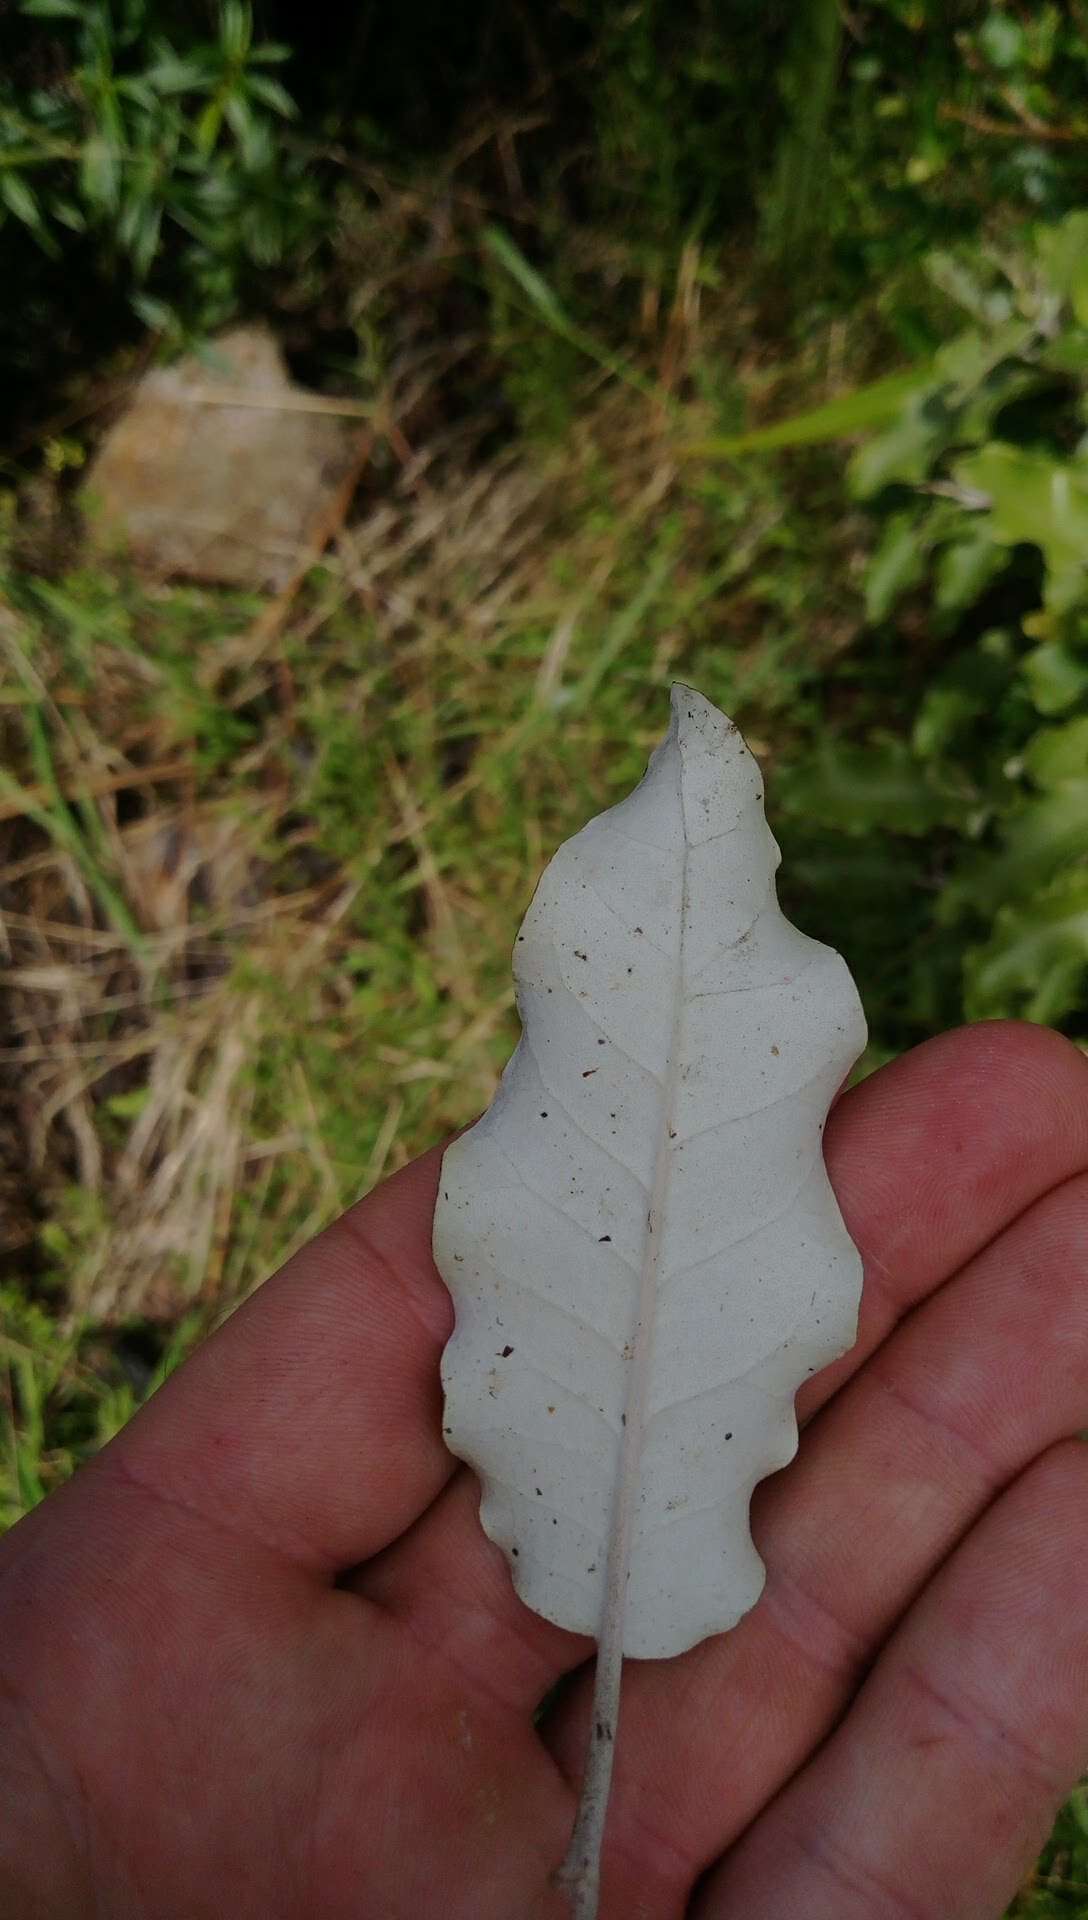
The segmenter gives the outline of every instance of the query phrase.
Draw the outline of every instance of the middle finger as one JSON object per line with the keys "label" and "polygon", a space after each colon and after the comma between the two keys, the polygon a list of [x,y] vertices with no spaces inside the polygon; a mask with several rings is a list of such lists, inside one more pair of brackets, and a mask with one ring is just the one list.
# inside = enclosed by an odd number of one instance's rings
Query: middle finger
{"label": "middle finger", "polygon": [[[753,1533],[768,1570],[767,1587],[757,1608],[730,1634],[713,1638],[676,1661],[632,1663],[626,1675],[606,1852],[607,1911],[623,1912],[622,1894],[651,1882],[660,1889],[655,1914],[681,1913],[695,1879],[731,1842],[833,1726],[904,1607],[999,1490],[1044,1448],[1088,1423],[1088,1308],[1081,1257],[1088,1207],[1088,1176],[1072,1179],[1039,1201],[902,1326],[810,1426],[797,1464],[764,1486],[753,1508]],[[584,1753],[591,1681],[581,1677],[544,1731],[549,1748],[571,1778],[577,1777]]]}

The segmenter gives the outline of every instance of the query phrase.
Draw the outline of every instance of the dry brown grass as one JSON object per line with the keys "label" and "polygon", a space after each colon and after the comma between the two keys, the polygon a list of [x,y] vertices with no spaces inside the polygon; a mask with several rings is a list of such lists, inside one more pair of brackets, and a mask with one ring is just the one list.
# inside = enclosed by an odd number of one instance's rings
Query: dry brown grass
{"label": "dry brown grass", "polygon": [[[510,836],[520,850],[513,870],[502,847],[503,879],[458,871],[447,850],[451,822],[475,841],[508,805],[511,763],[546,781],[549,746],[574,686],[592,684],[636,637],[622,623],[602,650],[585,644],[631,592],[631,556],[680,500],[677,462],[662,420],[629,395],[611,393],[562,449],[510,449],[478,463],[479,421],[460,422],[416,447],[402,428],[385,474],[338,536],[317,582],[270,615],[164,585],[117,582],[115,600],[87,609],[69,587],[65,613],[20,591],[1,609],[2,681],[11,782],[0,797],[0,903],[7,1011],[0,1075],[5,1094],[3,1252],[8,1265],[38,1267],[42,1220],[78,1218],[66,1288],[70,1313],[108,1322],[134,1313],[169,1318],[196,1295],[218,1308],[253,1284],[268,1260],[326,1219],[349,1195],[323,1137],[325,1097],[308,1086],[303,1062],[276,1099],[290,1123],[269,1135],[253,1074],[270,1023],[320,989],[322,1026],[337,1022],[345,953],[381,937],[383,887],[411,905],[412,935],[437,1003],[405,1039],[378,1019],[368,1037],[377,1087],[371,1134],[355,1168],[363,1186],[488,1096],[511,1002],[499,968],[517,910],[565,812],[560,796],[525,807]],[[336,851],[314,795],[333,735],[353,738],[360,794],[353,823],[350,793],[339,796]],[[425,413],[428,387],[471,342],[405,358],[395,410],[403,421]],[[241,749],[210,765],[201,751],[199,709],[252,722]],[[183,701],[167,657],[181,645],[198,651]],[[660,683],[683,640],[660,632],[652,666]],[[589,486],[601,492],[598,524],[588,532],[578,522]],[[407,1115],[404,1088],[432,1089]],[[250,1197],[239,1239],[239,1194]]]}
{"label": "dry brown grass", "polygon": [[[186,1346],[358,1193],[486,1105],[515,1032],[508,950],[525,903],[553,846],[634,781],[661,726],[668,680],[688,676],[743,717],[758,748],[769,714],[785,715],[811,645],[795,617],[816,563],[790,529],[773,474],[694,470],[681,449],[716,424],[716,400],[691,377],[705,351],[695,255],[667,297],[643,304],[646,394],[579,362],[565,432],[518,431],[466,372],[490,350],[479,334],[406,329],[375,414],[373,458],[318,567],[305,550],[287,591],[262,601],[79,564],[46,524],[0,584],[0,1389],[25,1408],[11,1473],[0,1463],[0,1514],[14,1515],[99,1444]],[[821,652],[839,647],[846,622],[825,607]]]}

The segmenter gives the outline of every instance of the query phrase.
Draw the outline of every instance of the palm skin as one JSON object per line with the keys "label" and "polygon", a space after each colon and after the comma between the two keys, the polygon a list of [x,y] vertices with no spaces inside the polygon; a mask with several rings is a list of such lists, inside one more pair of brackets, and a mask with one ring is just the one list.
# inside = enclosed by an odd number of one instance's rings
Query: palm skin
{"label": "palm skin", "polygon": [[[110,1447],[9,1535],[0,1552],[0,1911],[17,1920],[561,1920],[566,1907],[551,1880],[569,1836],[586,1727],[591,1647],[526,1611],[478,1521],[474,1481],[442,1447],[437,1366],[451,1311],[428,1252],[438,1153],[402,1172],[301,1253],[185,1365]],[[858,1346],[804,1389],[799,1458],[759,1490],[752,1525],[769,1573],[764,1597],[738,1628],[673,1661],[629,1665],[604,1865],[603,1920],[995,1920],[1033,1857],[1060,1798],[1088,1758],[1088,1454],[1075,1436],[1088,1425],[1088,1061],[1045,1031],[995,1023],[931,1041],[842,1098],[827,1127],[828,1168],[867,1271]],[[563,1675],[566,1683],[538,1726],[533,1711]]]}

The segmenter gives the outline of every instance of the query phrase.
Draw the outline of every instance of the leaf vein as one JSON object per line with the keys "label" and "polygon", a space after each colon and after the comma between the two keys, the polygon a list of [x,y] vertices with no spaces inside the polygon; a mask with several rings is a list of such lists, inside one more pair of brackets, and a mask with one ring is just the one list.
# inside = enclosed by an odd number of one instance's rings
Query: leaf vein
{"label": "leaf vein", "polygon": [[[500,1274],[504,1284],[525,1294],[532,1302],[534,1307],[555,1313],[575,1327],[581,1334],[601,1343],[613,1360],[622,1360],[622,1353],[603,1330],[560,1301],[553,1299],[528,1282],[495,1263],[494,1270]],[[622,1261],[622,1255],[616,1257]]]}
{"label": "leaf vein", "polygon": [[750,1119],[762,1113],[770,1111],[787,1100],[794,1100],[817,1084],[819,1080],[830,1071],[826,1064],[795,1086],[790,1086],[770,1100],[737,1114],[719,1119],[678,1138],[673,1144],[675,1150],[714,1132]]}
{"label": "leaf vein", "polygon": [[[690,1001],[721,997],[730,997],[740,994],[756,992],[772,993],[793,985],[810,969],[821,956],[816,953],[793,976],[779,980],[705,990],[687,996]],[[705,971],[705,967],[700,967],[696,979]]]}
{"label": "leaf vein", "polygon": [[489,1487],[498,1486],[513,1494],[528,1507],[534,1511],[554,1513],[592,1538],[596,1537],[586,1523],[568,1510],[541,1495],[538,1504],[537,1497],[529,1494],[515,1482],[503,1476],[489,1472],[488,1477]]}
{"label": "leaf vein", "polygon": [[546,1077],[530,1034],[527,1029],[523,1036],[529,1054],[533,1061],[542,1087],[549,1098],[554,1101],[564,1116],[581,1136],[587,1140],[633,1180],[644,1194],[649,1191],[649,1184],[630,1167],[626,1161],[606,1146],[578,1119],[567,1105],[564,1097]]}
{"label": "leaf vein", "polygon": [[[608,902],[592,880],[583,875],[583,884],[608,916],[617,924],[629,940],[634,934],[634,928],[628,924],[620,913]],[[665,960],[671,962],[675,957],[645,933],[637,936],[649,948]]]}
{"label": "leaf vein", "polygon": [[675,849],[662,846],[637,838],[616,826],[604,815],[589,823],[587,829],[592,828],[611,834],[640,850],[656,853],[668,858],[674,855]]}
{"label": "leaf vein", "polygon": [[677,1282],[702,1266],[721,1259],[760,1234],[779,1224],[794,1208],[809,1184],[818,1165],[823,1164],[820,1149],[809,1163],[803,1176],[784,1205],[754,1227],[724,1244],[710,1253],[700,1255],[674,1271],[666,1273],[664,1279],[670,1288]]}
{"label": "leaf vein", "polygon": [[[645,1074],[660,1090],[664,1085],[664,1077],[635,1057],[602,1023],[582,1002],[577,1002],[583,1017],[632,1067]],[[566,991],[570,993],[569,987]]]}
{"label": "leaf vein", "polygon": [[781,1354],[796,1336],[803,1323],[804,1316],[799,1316],[777,1344],[745,1368],[710,1385],[679,1396],[657,1407],[648,1415],[645,1432],[649,1431],[655,1421],[680,1408],[699,1400],[721,1394],[744,1383]]}
{"label": "leaf vein", "polygon": [[[581,1221],[558,1202],[532,1185],[524,1176],[518,1164],[504,1147],[497,1140],[492,1142],[504,1156],[517,1174],[524,1189],[583,1233],[592,1244],[596,1245],[591,1230]],[[638,1267],[614,1246],[609,1246],[609,1252],[618,1259],[633,1273],[638,1273]]]}
{"label": "leaf vein", "polygon": [[595,1422],[602,1424],[612,1436],[618,1438],[620,1433],[619,1425],[613,1422],[599,1405],[593,1403],[584,1393],[580,1392],[529,1355],[519,1351],[518,1356],[521,1365],[547,1383],[549,1389],[561,1394],[577,1406],[586,1410]]}
{"label": "leaf vein", "polygon": [[772,872],[766,890],[756,911],[742,930],[729,940],[723,942],[699,967],[687,982],[690,998],[690,990],[712,965],[716,964],[750,934],[773,898],[775,886],[775,878]]}

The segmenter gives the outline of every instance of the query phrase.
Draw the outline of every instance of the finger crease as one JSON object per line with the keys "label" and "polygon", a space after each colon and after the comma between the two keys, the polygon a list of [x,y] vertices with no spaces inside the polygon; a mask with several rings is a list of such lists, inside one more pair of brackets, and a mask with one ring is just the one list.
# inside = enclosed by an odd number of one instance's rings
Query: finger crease
{"label": "finger crease", "polygon": [[[672,1837],[647,1817],[644,1799],[628,1810],[627,1821],[631,1829],[630,1838],[622,1828],[617,1832],[610,1824],[607,1845],[609,1855],[616,1856],[628,1867],[630,1880],[647,1892],[647,1881],[653,1881],[672,1897],[690,1898],[696,1882],[716,1857],[714,1849],[704,1849],[698,1856],[684,1848]],[[581,1781],[571,1783],[577,1790]]]}
{"label": "finger crease", "polygon": [[1010,1770],[1023,1774],[1050,1799],[1059,1800],[1069,1787],[1068,1777],[1057,1769],[1048,1757],[1024,1738],[1013,1725],[962,1692],[953,1694],[945,1691],[919,1667],[907,1665],[900,1669],[900,1675],[929,1706],[935,1708],[960,1729],[977,1745],[999,1755]]}
{"label": "finger crease", "polygon": [[[361,1252],[366,1263],[372,1267],[397,1299],[403,1303],[424,1335],[429,1346],[442,1346],[449,1335],[448,1315],[442,1313],[440,1325],[438,1313],[429,1317],[421,1305],[417,1291],[407,1284],[404,1270],[377,1246],[365,1226],[351,1210],[342,1216],[339,1224]],[[441,1290],[436,1286],[436,1299]]]}
{"label": "finger crease", "polygon": [[932,1920],[932,1912],[924,1909],[906,1894],[900,1886],[886,1879],[871,1865],[848,1853],[831,1838],[827,1824],[824,1820],[818,1827],[789,1823],[789,1836],[804,1860],[810,1865],[814,1865],[838,1886],[862,1901],[865,1920]]}
{"label": "finger crease", "polygon": [[905,1391],[889,1372],[882,1371],[870,1363],[867,1372],[868,1378],[899,1406],[929,1427],[953,1442],[957,1448],[979,1468],[985,1491],[994,1492],[1003,1484],[1005,1477],[994,1458],[960,1426],[935,1408],[917,1401]]}
{"label": "finger crease", "polygon": [[872,1659],[873,1650],[867,1637],[844,1621],[798,1581],[777,1568],[769,1568],[769,1577],[760,1603],[775,1630],[808,1664],[829,1676],[841,1687],[852,1690],[858,1685]]}
{"label": "finger crease", "polygon": [[[504,1688],[495,1684],[486,1672],[486,1661],[478,1668],[461,1656],[457,1649],[455,1634],[445,1624],[433,1636],[424,1629],[417,1613],[409,1606],[399,1606],[383,1599],[373,1600],[388,1616],[403,1626],[413,1640],[429,1654],[439,1656],[450,1665],[483,1697],[504,1710],[528,1711],[523,1690],[519,1687]],[[517,1629],[506,1625],[499,1631],[496,1622],[496,1638],[517,1636]],[[518,1636],[531,1658],[533,1654],[523,1636]],[[540,1687],[548,1684],[545,1678],[540,1681]],[[545,1663],[537,1662],[542,1668]]]}
{"label": "finger crease", "polygon": [[219,1518],[174,1492],[169,1492],[137,1472],[124,1453],[101,1455],[95,1465],[99,1471],[166,1510],[182,1513],[207,1529],[225,1537],[236,1547],[241,1533],[252,1545],[260,1548],[296,1572],[310,1570],[314,1556],[308,1548],[304,1561],[295,1553],[254,1530],[249,1523],[244,1530],[235,1520]]}
{"label": "finger crease", "polygon": [[58,1767],[51,1762],[48,1736],[39,1723],[36,1710],[12,1677],[0,1669],[0,1700],[6,1701],[16,1715],[16,1731],[10,1734],[4,1757],[11,1764],[11,1741],[21,1734],[27,1762],[20,1770],[48,1794],[59,1809],[75,1861],[89,1858],[91,1836],[88,1801],[79,1774],[75,1771],[75,1791],[67,1786]]}

